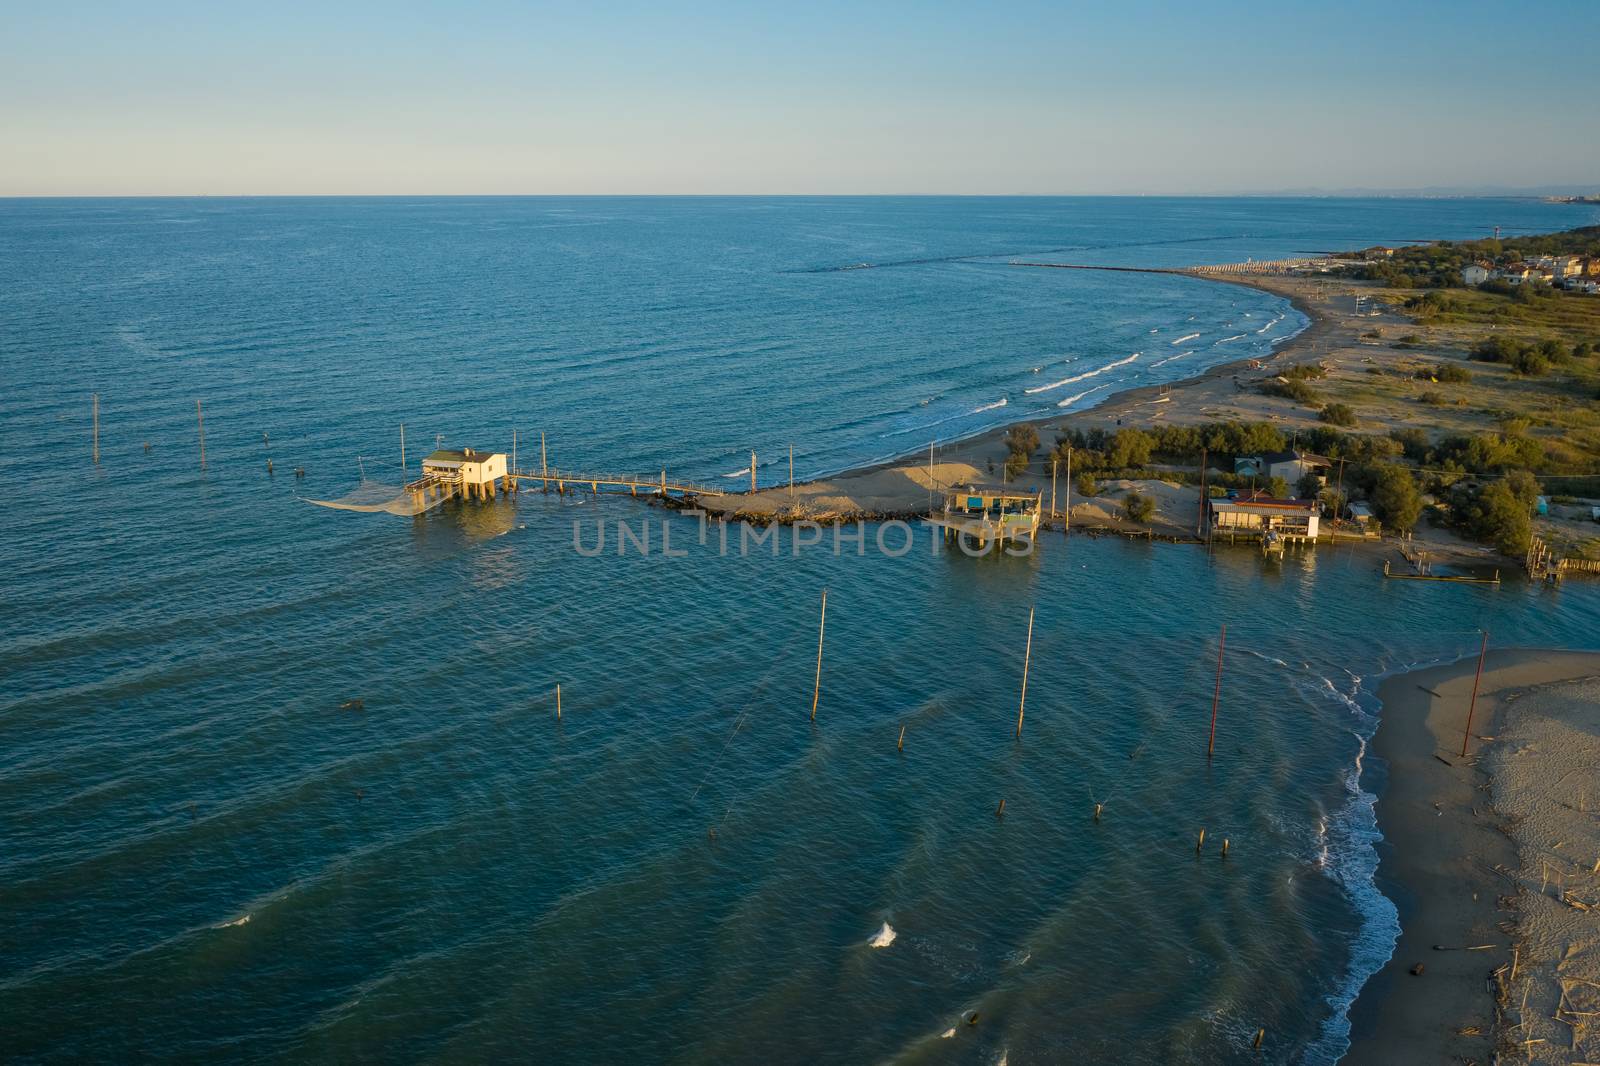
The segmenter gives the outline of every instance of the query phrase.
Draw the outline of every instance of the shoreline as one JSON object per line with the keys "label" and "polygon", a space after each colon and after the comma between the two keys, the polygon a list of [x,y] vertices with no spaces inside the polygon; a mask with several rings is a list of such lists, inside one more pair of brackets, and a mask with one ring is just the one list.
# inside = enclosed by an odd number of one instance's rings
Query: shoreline
{"label": "shoreline", "polygon": [[1376,886],[1397,908],[1400,932],[1389,960],[1366,980],[1349,1010],[1351,1047],[1340,1061],[1350,1065],[1491,1060],[1507,1013],[1494,993],[1514,959],[1525,974],[1555,961],[1538,959],[1526,943],[1522,903],[1528,880],[1527,859],[1519,857],[1519,817],[1501,812],[1502,793],[1511,775],[1499,762],[1505,746],[1537,749],[1506,734],[1507,710],[1516,700],[1578,678],[1600,676],[1600,653],[1520,649],[1494,651],[1487,655],[1467,759],[1459,755],[1477,663],[1476,657],[1391,675],[1379,685],[1380,717],[1370,750],[1378,758],[1364,769],[1361,788],[1376,795],[1375,813],[1380,834]]}

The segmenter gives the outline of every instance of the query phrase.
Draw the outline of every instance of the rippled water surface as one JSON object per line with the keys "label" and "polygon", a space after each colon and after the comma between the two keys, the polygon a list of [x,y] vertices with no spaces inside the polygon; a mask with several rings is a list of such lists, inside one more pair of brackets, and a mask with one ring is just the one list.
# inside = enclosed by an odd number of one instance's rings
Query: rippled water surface
{"label": "rippled water surface", "polygon": [[[399,481],[398,423],[406,422],[411,461],[433,443],[532,448],[543,430],[563,466],[660,470],[717,480],[757,453],[770,480],[792,441],[800,474],[828,471],[1050,409],[1088,387],[1162,380],[1267,348],[1304,324],[1281,300],[1181,278],[1012,268],[1013,257],[1162,266],[1590,222],[1581,210],[1505,201],[537,200],[0,202],[0,468],[12,493],[0,522],[0,1004],[9,1056],[26,1060],[453,1061],[1250,1062],[1249,1037],[1268,1029],[1267,1061],[1330,1062],[1343,1046],[1343,1007],[1392,942],[1393,910],[1371,887],[1373,820],[1357,774],[1381,672],[1473,650],[1480,624],[1501,644],[1600,645],[1600,590],[1383,583],[1373,557],[1324,547],[1266,565],[1252,552],[1051,537],[1028,559],[936,555],[925,533],[898,558],[850,542],[742,554],[684,517],[628,500],[532,495],[407,519],[314,509],[298,497],[339,495],[365,476]],[[1217,757],[1204,759],[1220,622],[1229,623]],[[828,589],[827,645],[818,718],[808,721],[821,591]],[[1028,607],[1037,606],[1025,730],[1014,738]],[[616,522],[651,523],[653,553],[616,555]],[[573,551],[574,522],[591,546],[597,520],[612,531],[603,556]],[[90,463],[91,393],[101,394],[101,464]],[[205,402],[207,467],[199,470],[195,400]]]}

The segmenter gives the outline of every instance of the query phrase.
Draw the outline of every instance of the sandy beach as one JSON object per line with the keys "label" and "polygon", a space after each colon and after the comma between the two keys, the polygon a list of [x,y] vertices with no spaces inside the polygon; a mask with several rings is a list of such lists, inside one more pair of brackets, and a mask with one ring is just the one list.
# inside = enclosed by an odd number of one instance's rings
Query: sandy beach
{"label": "sandy beach", "polygon": [[1379,794],[1380,887],[1398,906],[1402,930],[1391,961],[1367,983],[1352,1011],[1353,1047],[1343,1062],[1354,1064],[1517,1061],[1572,1064],[1600,1060],[1600,982],[1600,845],[1595,766],[1600,764],[1600,654],[1547,651],[1497,651],[1488,655],[1466,759],[1460,756],[1477,659],[1393,676],[1380,689],[1383,711],[1365,784]]}

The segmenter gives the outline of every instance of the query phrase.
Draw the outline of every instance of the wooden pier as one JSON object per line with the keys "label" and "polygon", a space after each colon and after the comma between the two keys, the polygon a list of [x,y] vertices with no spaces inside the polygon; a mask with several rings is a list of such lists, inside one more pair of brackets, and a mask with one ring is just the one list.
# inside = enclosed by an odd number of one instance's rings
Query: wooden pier
{"label": "wooden pier", "polygon": [[559,494],[586,489],[598,496],[603,488],[619,495],[624,489],[631,496],[647,495],[687,497],[728,495],[726,490],[705,484],[681,480],[669,480],[665,469],[656,475],[581,472],[555,469],[511,470],[506,478],[510,491],[516,491],[526,483],[531,487],[536,484],[542,491],[551,491],[551,486]]}

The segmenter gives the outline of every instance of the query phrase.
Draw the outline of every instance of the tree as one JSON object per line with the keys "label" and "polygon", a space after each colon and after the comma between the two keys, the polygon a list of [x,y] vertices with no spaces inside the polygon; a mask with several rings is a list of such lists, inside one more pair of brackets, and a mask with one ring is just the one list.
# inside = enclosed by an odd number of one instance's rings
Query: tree
{"label": "tree", "polygon": [[1135,491],[1129,491],[1124,498],[1124,510],[1127,518],[1131,521],[1138,523],[1148,522],[1154,511],[1154,502],[1150,497]]}
{"label": "tree", "polygon": [[1005,441],[1010,452],[1031,456],[1036,452],[1040,445],[1040,439],[1037,429],[1030,424],[1024,423],[1010,427],[1005,434]]}
{"label": "tree", "polygon": [[1531,517],[1532,505],[1524,500],[1508,478],[1488,485],[1479,492],[1467,515],[1468,528],[1477,538],[1491,543],[1504,554],[1517,555],[1526,551],[1531,538],[1532,528]]}
{"label": "tree", "polygon": [[1111,440],[1107,455],[1107,465],[1114,469],[1122,469],[1142,467],[1148,464],[1156,441],[1150,434],[1136,428],[1125,428],[1117,431]]}
{"label": "tree", "polygon": [[1089,497],[1097,496],[1099,489],[1099,485],[1091,474],[1085,472],[1077,475],[1074,481],[1075,488],[1080,496]]}
{"label": "tree", "polygon": [[1411,530],[1420,516],[1422,505],[1420,493],[1409,469],[1395,464],[1384,464],[1378,467],[1370,499],[1375,513],[1385,527],[1401,532]]}
{"label": "tree", "polygon": [[1296,489],[1296,497],[1302,499],[1315,499],[1323,486],[1323,478],[1314,471],[1307,471],[1299,480]]}
{"label": "tree", "polygon": [[1274,476],[1268,479],[1264,488],[1267,495],[1274,498],[1283,499],[1289,497],[1289,486],[1286,478]]}
{"label": "tree", "polygon": [[1027,454],[1013,451],[1009,453],[1005,461],[1004,468],[1007,480],[1014,480],[1027,470],[1031,458]]}

